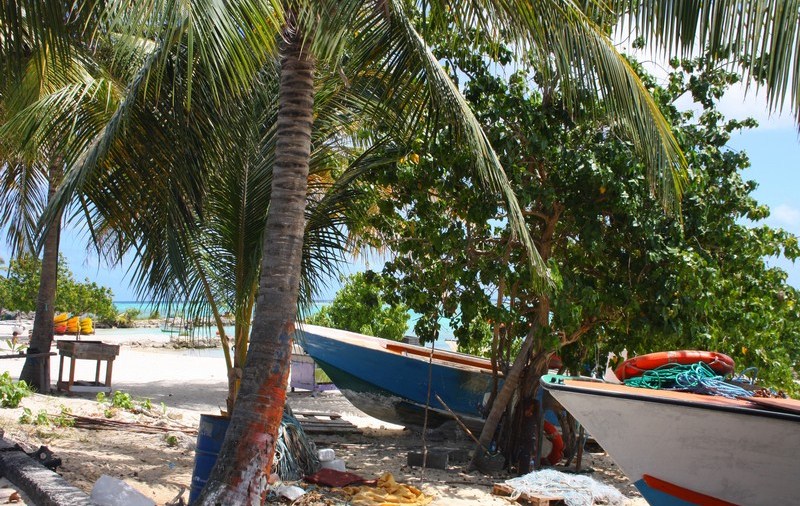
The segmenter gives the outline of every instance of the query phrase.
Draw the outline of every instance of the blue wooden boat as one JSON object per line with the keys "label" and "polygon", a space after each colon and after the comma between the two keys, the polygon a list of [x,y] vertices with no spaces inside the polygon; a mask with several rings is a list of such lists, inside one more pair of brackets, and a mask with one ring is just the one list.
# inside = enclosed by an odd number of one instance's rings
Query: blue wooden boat
{"label": "blue wooden boat", "polygon": [[[453,418],[450,409],[468,426],[475,428],[482,426],[484,419],[484,406],[488,399],[494,382],[490,360],[479,357],[437,349],[431,349],[340,330],[302,324],[295,334],[297,341],[353,405],[370,416],[395,424],[419,426],[423,424],[425,408],[429,401],[428,425],[434,427]],[[447,407],[437,400],[437,394]]]}

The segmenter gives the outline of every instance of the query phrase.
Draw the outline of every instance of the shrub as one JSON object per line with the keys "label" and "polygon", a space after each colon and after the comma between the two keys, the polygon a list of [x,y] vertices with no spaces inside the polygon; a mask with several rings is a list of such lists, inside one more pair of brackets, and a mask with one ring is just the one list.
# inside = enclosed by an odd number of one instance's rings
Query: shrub
{"label": "shrub", "polygon": [[338,292],[330,305],[322,307],[319,312],[306,319],[307,323],[346,330],[398,341],[402,339],[407,328],[408,310],[403,304],[391,305],[387,303],[383,284],[380,277],[371,272],[356,274],[344,279],[344,285]]}
{"label": "shrub", "polygon": [[128,308],[123,312],[117,315],[115,325],[120,328],[130,328],[134,326],[134,321],[140,317],[141,313],[140,309],[134,308]]}
{"label": "shrub", "polygon": [[14,408],[18,407],[23,397],[30,395],[31,391],[25,381],[14,382],[11,377],[8,371],[5,371],[0,377],[0,406],[7,408]]}

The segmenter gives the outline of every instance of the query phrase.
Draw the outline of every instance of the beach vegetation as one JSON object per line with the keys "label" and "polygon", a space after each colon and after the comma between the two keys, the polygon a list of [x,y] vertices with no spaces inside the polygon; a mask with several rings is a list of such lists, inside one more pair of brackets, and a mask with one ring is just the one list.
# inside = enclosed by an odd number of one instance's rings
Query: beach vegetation
{"label": "beach vegetation", "polygon": [[[163,243],[170,247],[192,237],[198,228],[191,226],[213,175],[191,164],[214,153],[233,152],[228,137],[214,127],[245,130],[200,106],[238,101],[244,110],[252,110],[248,93],[254,85],[265,88],[261,76],[274,86],[275,113],[259,132],[275,140],[275,150],[267,150],[269,209],[257,209],[264,227],[249,231],[263,247],[251,250],[256,283],[236,285],[254,288],[253,324],[246,363],[235,363],[226,355],[229,367],[241,381],[227,436],[198,504],[260,503],[284,406],[291,342],[302,278],[308,202],[317,198],[309,181],[309,167],[319,145],[312,142],[315,130],[327,123],[341,129],[332,115],[319,115],[319,76],[338,76],[341,89],[369,89],[373,100],[345,102],[362,113],[369,130],[406,141],[409,127],[425,122],[423,144],[436,135],[450,134],[451,150],[465,152],[464,166],[473,169],[476,181],[508,206],[504,219],[514,226],[528,265],[525,284],[541,291],[556,285],[525,227],[524,215],[485,131],[425,41],[451,22],[465,45],[479,37],[504,40],[520,54],[551,62],[544,81],[561,76],[561,95],[568,115],[580,113],[588,98],[603,98],[602,116],[615,119],[614,135],[628,140],[667,207],[680,193],[686,166],[676,140],[645,86],[615,49],[598,20],[625,11],[630,28],[645,19],[644,36],[667,52],[689,52],[701,40],[713,46],[715,55],[731,41],[751,60],[767,49],[771,56],[762,87],[773,105],[781,104],[785,94],[796,111],[795,50],[750,43],[755,34],[770,33],[773,45],[795,38],[798,27],[776,4],[737,1],[714,3],[714,9],[681,9],[664,16],[664,2],[591,2],[581,11],[575,3],[545,1],[531,2],[271,2],[247,0],[223,4],[203,4],[192,10],[171,2],[155,2],[140,10],[116,3],[48,4],[48,9],[24,9],[45,14],[33,23],[13,9],[0,11],[5,29],[2,50],[8,64],[3,83],[15,84],[29,61],[36,70],[48,62],[63,63],[86,48],[102,48],[115,57],[125,91],[124,99],[93,87],[73,87],[73,96],[98,96],[103,107],[81,116],[55,99],[40,104],[69,114],[27,115],[32,128],[20,129],[48,163],[50,197],[42,221],[56,237],[61,214],[77,193],[85,191],[88,201],[109,190],[120,201],[152,192],[149,203],[168,208],[169,222],[150,221],[143,206],[109,218],[101,231],[126,230],[136,237],[144,230],[167,235],[186,232]],[[214,250],[172,248],[141,273],[141,281],[163,287],[164,259],[173,254],[178,265],[204,266],[199,259],[215,256]],[[181,168],[155,174],[139,171],[139,163],[150,160]],[[54,287],[55,259],[49,254],[41,285]],[[92,237],[122,258],[118,244],[103,233]],[[75,126],[71,136],[43,136],[61,123]],[[186,126],[179,140],[168,136],[177,130],[148,128],[165,124]],[[43,150],[42,139],[63,139],[56,151]],[[83,209],[92,217],[103,212],[99,199]],[[520,353],[526,363],[534,337],[533,333]],[[515,368],[505,383],[513,390],[519,372]],[[196,285],[210,299],[212,286],[202,281]],[[353,136],[336,137],[345,148]],[[215,273],[195,268],[209,280]],[[409,161],[421,164],[422,156],[408,156]],[[86,71],[81,83],[97,73]],[[386,115],[390,110],[403,110],[404,114]],[[406,145],[407,154],[420,154]],[[53,88],[38,86],[46,94]]]}
{"label": "beach vegetation", "polygon": [[383,280],[373,272],[354,274],[340,279],[342,286],[330,304],[323,305],[318,312],[304,319],[310,324],[351,331],[396,341],[402,341],[408,325],[408,308],[402,303],[388,304]]}
{"label": "beach vegetation", "polygon": [[[706,349],[724,352],[736,359],[739,370],[755,366],[763,383],[797,394],[800,318],[797,290],[787,283],[785,271],[765,264],[764,258],[780,255],[794,261],[800,254],[796,236],[758,222],[770,213],[751,196],[756,184],[742,177],[749,164],[746,154],[726,146],[732,135],[755,124],[752,120],[726,120],[717,109],[718,98],[742,76],[713,63],[709,55],[672,60],[665,84],[660,85],[635,61],[630,61],[654,96],[678,138],[690,168],[676,212],[669,214],[653,200],[645,172],[628,142],[610,134],[614,126],[598,119],[595,103],[585,103],[580,115],[567,111],[558,80],[548,83],[536,66],[504,76],[492,70],[512,53],[499,50],[499,62],[485,58],[486,51],[469,51],[455,39],[444,39],[438,54],[452,65],[453,76],[466,75],[464,90],[504,166],[525,213],[527,226],[556,283],[552,290],[540,291],[525,285],[527,263],[506,220],[500,199],[486,200],[446,139],[429,145],[429,156],[416,163],[399,163],[396,169],[375,172],[372,184],[391,188],[391,192],[375,192],[382,209],[368,218],[363,236],[394,252],[382,271],[400,299],[421,315],[414,330],[422,340],[435,340],[442,317],[450,320],[461,351],[486,351],[506,375],[523,342],[533,341],[517,391],[509,404],[501,447],[518,471],[530,464],[530,452],[521,451],[532,432],[511,432],[507,428],[530,425],[533,394],[554,353],[573,373],[604,373],[606,353],[626,349],[637,354],[673,349]],[[695,102],[692,109],[680,109],[675,102],[688,95]],[[490,322],[490,329],[475,333],[474,321]],[[483,436],[494,437],[494,427],[489,423]]]}
{"label": "beach vegetation", "polygon": [[164,439],[167,445],[171,447],[175,447],[179,445],[180,441],[178,437],[174,434],[165,434]]}
{"label": "beach vegetation", "polygon": [[46,427],[50,426],[50,418],[46,410],[42,409],[40,410],[34,415],[31,409],[23,406],[23,410],[18,421],[22,424],[28,424],[40,427]]}
{"label": "beach vegetation", "polygon": [[17,408],[24,397],[31,395],[32,391],[24,380],[16,381],[12,379],[9,372],[5,371],[0,377],[0,406],[4,408]]}
{"label": "beach vegetation", "polygon": [[128,308],[124,311],[116,315],[114,321],[114,325],[120,328],[129,328],[134,327],[135,321],[141,317],[141,310],[137,308]]}
{"label": "beach vegetation", "polygon": [[75,426],[75,418],[73,417],[71,409],[67,406],[61,405],[60,407],[59,414],[50,417],[51,422],[54,426],[63,428]]}
{"label": "beach vegetation", "polygon": [[[99,322],[113,322],[116,314],[113,302],[113,294],[110,288],[99,285],[97,282],[86,279],[82,282],[76,281],[63,256],[60,256],[58,266],[57,288],[54,301],[56,310],[79,315],[84,314],[94,315]],[[7,264],[5,276],[0,277],[0,304],[3,308],[15,311],[30,312],[35,310],[41,273],[42,262],[32,255],[24,255],[13,259]]]}
{"label": "beach vegetation", "polygon": [[[105,417],[109,418],[113,418],[120,409],[134,413],[150,412],[152,409],[152,402],[150,398],[138,399],[133,398],[129,393],[117,390],[109,396],[102,392],[98,392],[96,396],[96,401],[101,405]],[[166,414],[165,406],[162,402],[162,408]]]}
{"label": "beach vegetation", "polygon": [[28,344],[18,341],[15,337],[10,339],[6,339],[5,341],[8,348],[11,353],[22,353],[28,348]]}

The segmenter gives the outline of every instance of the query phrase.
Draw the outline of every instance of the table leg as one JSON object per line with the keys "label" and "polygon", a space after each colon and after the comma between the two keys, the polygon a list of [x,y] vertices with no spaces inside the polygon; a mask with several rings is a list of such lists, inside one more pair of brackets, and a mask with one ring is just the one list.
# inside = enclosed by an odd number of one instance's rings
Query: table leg
{"label": "table leg", "polygon": [[62,377],[63,368],[64,362],[64,355],[60,355],[60,359],[59,372],[57,386],[59,390],[61,389]]}
{"label": "table leg", "polygon": [[96,372],[95,381],[94,379],[95,384],[99,384],[100,369],[101,365],[101,360],[98,359],[96,365]]}
{"label": "table leg", "polygon": [[74,383],[75,367],[76,360],[75,357],[70,357],[70,367],[69,380],[67,390],[70,393]]}
{"label": "table leg", "polygon": [[105,386],[111,389],[111,382],[113,363],[114,359],[112,358],[108,360],[107,361],[106,377]]}

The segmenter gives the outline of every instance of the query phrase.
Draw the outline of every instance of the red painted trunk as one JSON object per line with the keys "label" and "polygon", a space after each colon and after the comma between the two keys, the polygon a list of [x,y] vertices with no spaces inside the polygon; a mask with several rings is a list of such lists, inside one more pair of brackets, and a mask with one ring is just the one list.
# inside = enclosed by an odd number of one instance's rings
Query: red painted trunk
{"label": "red painted trunk", "polygon": [[305,223],[304,218],[313,116],[313,88],[314,60],[307,52],[311,41],[295,31],[286,30],[282,51],[279,108],[277,123],[277,142],[270,208],[266,225],[259,291],[248,353],[240,389],[229,428],[218,459],[205,488],[198,499],[197,504],[224,504],[251,505],[262,504],[274,454],[276,441],[284,406],[300,277],[302,251]]}

